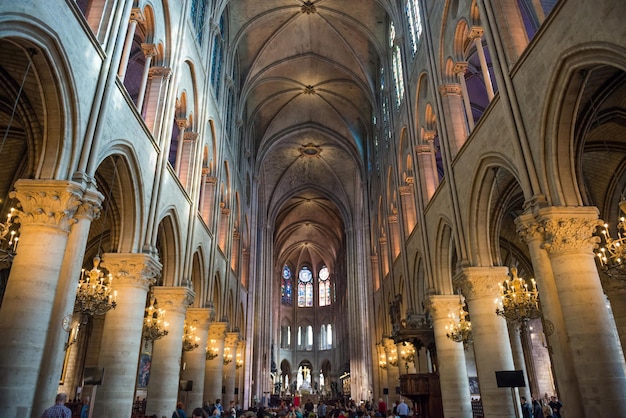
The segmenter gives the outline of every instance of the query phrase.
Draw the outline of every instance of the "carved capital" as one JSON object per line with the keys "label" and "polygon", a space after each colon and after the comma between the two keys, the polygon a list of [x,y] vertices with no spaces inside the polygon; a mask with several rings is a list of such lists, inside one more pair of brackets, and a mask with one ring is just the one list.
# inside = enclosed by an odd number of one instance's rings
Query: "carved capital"
{"label": "carved capital", "polygon": [[210,323],[211,313],[210,309],[206,308],[188,308],[186,312],[186,318],[188,322],[199,329],[208,329]]}
{"label": "carved capital", "polygon": [[495,300],[500,294],[500,284],[509,278],[507,267],[469,267],[461,269],[463,270],[455,276],[453,280],[454,285],[462,290],[462,292],[468,301],[484,299]]}
{"label": "carved capital", "polygon": [[185,132],[184,137],[184,141],[193,141],[197,140],[198,136],[198,133],[196,132]]}
{"label": "carved capital", "polygon": [[463,61],[460,61],[455,63],[453,69],[453,73],[459,75],[457,74],[463,75],[466,71],[468,67],[468,63]]}
{"label": "carved capital", "polygon": [[140,287],[147,291],[150,285],[160,273],[162,266],[158,260],[152,255],[140,253],[104,253],[101,265],[106,268],[113,277],[113,287],[123,286]]}
{"label": "carved capital", "polygon": [[187,119],[183,118],[178,119],[177,117],[176,122],[176,123],[179,129],[182,130],[186,128],[188,123]]}
{"label": "carved capital", "polygon": [[131,21],[136,21],[139,23],[144,23],[145,21],[145,16],[141,8],[132,8],[130,18]]}
{"label": "carved capital", "polygon": [[412,184],[410,184],[408,185],[399,187],[399,191],[400,195],[411,195],[413,187]]}
{"label": "carved capital", "polygon": [[417,145],[415,148],[415,150],[416,154],[420,155],[424,155],[431,154],[432,152],[432,147],[429,145]]}
{"label": "carved capital", "polygon": [[423,137],[424,141],[431,142],[435,139],[437,135],[437,131],[435,130],[427,130],[423,132]]}
{"label": "carved capital", "polygon": [[86,219],[92,221],[99,218],[101,211],[101,206],[104,196],[99,192],[95,190],[91,189],[86,191],[82,198],[82,202],[78,208],[75,216],[78,219]]}
{"label": "carved capital", "polygon": [[230,347],[234,349],[236,349],[237,345],[238,345],[240,338],[239,332],[227,332],[225,335],[225,346]]}
{"label": "carved capital", "polygon": [[168,79],[171,77],[172,71],[169,67],[154,66],[149,69],[149,77],[152,78],[156,78],[160,77],[161,78]]}
{"label": "carved capital", "polygon": [[514,220],[517,228],[517,232],[520,237],[524,242],[529,243],[536,241],[543,241],[543,227],[541,223],[537,222],[533,214],[523,214]]}
{"label": "carved capital", "polygon": [[484,28],[479,26],[474,26],[470,28],[469,36],[467,36],[471,39],[480,38],[483,36],[484,32]]}
{"label": "carved capital", "polygon": [[388,222],[391,223],[398,223],[398,215],[397,215],[393,214],[395,215],[390,215],[388,218]]}
{"label": "carved capital", "polygon": [[17,212],[17,221],[23,225],[36,225],[53,227],[68,233],[71,226],[76,222],[75,215],[82,203],[83,189],[78,183],[68,181],[50,180],[36,180],[20,179],[15,184],[15,190],[9,194],[10,198],[18,199],[20,208]]}
{"label": "carved capital", "polygon": [[217,177],[213,176],[208,176],[206,179],[206,183],[215,184],[217,183]]}
{"label": "carved capital", "polygon": [[431,315],[434,321],[448,318],[450,311],[455,313],[459,311],[460,302],[461,300],[459,295],[431,295],[425,300],[424,307]]}
{"label": "carved capital", "polygon": [[441,96],[461,96],[462,94],[462,90],[460,85],[456,83],[446,83],[448,84],[443,84],[439,86],[439,92]]}
{"label": "carved capital", "polygon": [[209,325],[209,339],[219,340],[220,341],[224,340],[224,339],[226,335],[226,331],[228,324],[229,323],[223,322],[214,322]]}
{"label": "carved capital", "polygon": [[602,226],[602,221],[598,219],[598,213],[597,209],[592,207],[574,208],[564,208],[550,207],[538,210],[539,219],[542,225],[544,237],[544,242],[542,246],[549,254],[577,253],[584,252],[592,253],[594,248],[596,248],[600,238],[593,235],[598,226]]}
{"label": "carved capital", "polygon": [[231,215],[230,214],[230,209],[226,207],[221,207],[221,214],[225,216]]}
{"label": "carved capital", "polygon": [[193,302],[195,294],[192,289],[185,287],[178,286],[174,287],[155,286],[153,290],[154,291],[154,295],[158,302],[160,307],[165,309],[168,312],[175,312],[185,314],[187,309]]}
{"label": "carved capital", "polygon": [[142,43],[141,46],[144,54],[146,58],[152,58],[158,55],[158,50],[155,44]]}

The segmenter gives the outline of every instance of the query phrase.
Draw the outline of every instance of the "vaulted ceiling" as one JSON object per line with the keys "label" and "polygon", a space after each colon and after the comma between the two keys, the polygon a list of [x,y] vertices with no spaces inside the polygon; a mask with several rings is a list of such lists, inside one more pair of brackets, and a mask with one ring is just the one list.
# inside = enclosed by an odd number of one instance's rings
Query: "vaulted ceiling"
{"label": "vaulted ceiling", "polygon": [[304,261],[332,265],[345,244],[343,233],[365,203],[367,164],[371,153],[373,130],[382,53],[386,48],[387,13],[378,2],[371,0],[320,0],[316,1],[276,0],[250,1],[234,0],[229,3],[229,35],[239,63],[242,102],[248,151],[256,157],[256,173],[259,179],[258,194],[262,221],[274,226],[276,268],[288,261],[295,267]]}

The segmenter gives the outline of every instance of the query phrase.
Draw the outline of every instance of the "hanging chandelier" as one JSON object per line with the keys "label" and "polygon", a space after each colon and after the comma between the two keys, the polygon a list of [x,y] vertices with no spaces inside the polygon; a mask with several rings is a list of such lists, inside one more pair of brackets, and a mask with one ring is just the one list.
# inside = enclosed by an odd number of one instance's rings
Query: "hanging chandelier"
{"label": "hanging chandelier", "polygon": [[[626,280],[626,218],[621,216],[617,225],[617,238],[612,238],[609,229],[609,224],[604,223],[601,230],[601,243],[596,253],[597,259],[600,269],[606,273],[611,279]],[[621,200],[619,206],[622,214],[626,213],[626,200]]]}
{"label": "hanging chandelier", "polygon": [[451,312],[448,314],[449,320],[449,324],[445,326],[446,333],[446,337],[458,343],[462,343],[466,346],[472,343],[471,323],[468,319],[469,314],[465,308],[465,305],[461,295],[459,295],[459,307],[457,312]]}
{"label": "hanging chandelier", "polygon": [[11,265],[12,261],[16,254],[16,250],[19,238],[18,229],[19,225],[15,221],[16,212],[15,208],[11,208],[7,216],[7,219],[5,223],[0,223],[0,268],[7,268]]}
{"label": "hanging chandelier", "polygon": [[206,360],[212,360],[218,357],[219,349],[216,344],[216,340],[212,339],[210,340],[210,344],[206,349]]}
{"label": "hanging chandelier", "polygon": [[500,296],[496,301],[497,305],[496,314],[504,318],[509,322],[522,325],[527,323],[531,319],[535,319],[541,317],[541,311],[539,307],[539,301],[538,292],[535,280],[531,278],[529,283],[525,280],[517,276],[517,270],[514,266],[510,268],[511,279],[506,281],[500,285]]}
{"label": "hanging chandelier", "polygon": [[150,295],[150,305],[145,309],[143,329],[143,338],[147,347],[149,341],[153,342],[163,337],[168,334],[167,328],[169,324],[164,319],[166,311],[158,307],[156,299],[151,290]]}
{"label": "hanging chandelier", "polygon": [[85,323],[88,317],[96,315],[103,315],[111,309],[115,308],[117,304],[116,301],[117,291],[111,292],[112,275],[109,274],[105,279],[103,272],[98,268],[101,260],[99,256],[95,256],[93,260],[94,267],[89,271],[82,269],[78,285],[74,310],[81,313],[83,318],[82,322]]}
{"label": "hanging chandelier", "polygon": [[233,360],[233,356],[231,352],[230,354],[230,349],[229,347],[225,347],[224,349],[224,353],[223,364],[226,365],[230,364]]}
{"label": "hanging chandelier", "polygon": [[185,320],[184,327],[184,331],[182,339],[183,339],[183,351],[192,351],[200,345],[198,343],[201,338],[195,335],[196,330],[195,326],[188,325]]}

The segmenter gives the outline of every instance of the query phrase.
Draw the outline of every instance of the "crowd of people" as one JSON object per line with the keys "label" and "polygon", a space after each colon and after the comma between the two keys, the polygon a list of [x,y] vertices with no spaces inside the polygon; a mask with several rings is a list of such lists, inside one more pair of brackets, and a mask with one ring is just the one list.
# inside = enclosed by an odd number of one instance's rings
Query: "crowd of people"
{"label": "crowd of people", "polygon": [[561,414],[563,406],[561,402],[554,396],[549,398],[546,393],[543,398],[539,399],[533,398],[531,403],[524,396],[520,397],[522,408],[522,418],[562,418]]}

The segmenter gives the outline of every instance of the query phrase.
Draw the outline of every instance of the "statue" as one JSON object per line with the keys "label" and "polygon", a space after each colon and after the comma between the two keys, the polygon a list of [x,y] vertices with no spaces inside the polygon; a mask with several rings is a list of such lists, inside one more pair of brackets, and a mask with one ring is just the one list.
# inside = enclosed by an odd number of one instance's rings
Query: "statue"
{"label": "statue", "polygon": [[399,294],[397,294],[392,302],[390,302],[389,312],[392,326],[392,330],[395,332],[399,330],[401,326],[401,320],[400,316],[401,312],[400,304],[401,306],[402,296]]}

